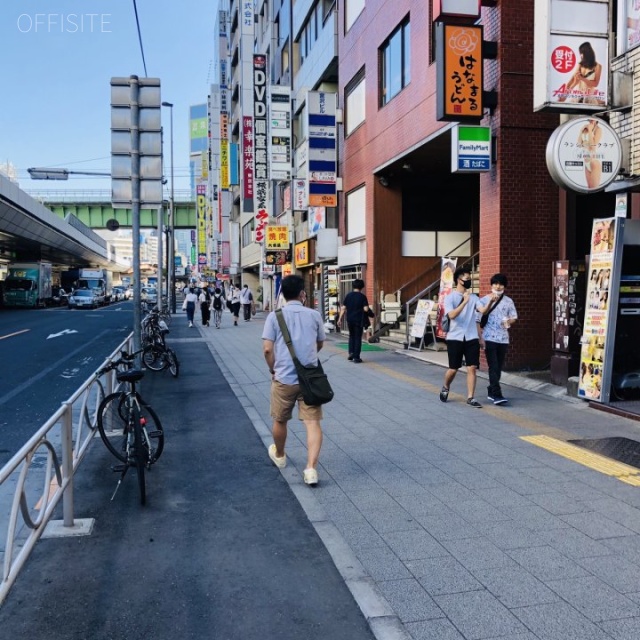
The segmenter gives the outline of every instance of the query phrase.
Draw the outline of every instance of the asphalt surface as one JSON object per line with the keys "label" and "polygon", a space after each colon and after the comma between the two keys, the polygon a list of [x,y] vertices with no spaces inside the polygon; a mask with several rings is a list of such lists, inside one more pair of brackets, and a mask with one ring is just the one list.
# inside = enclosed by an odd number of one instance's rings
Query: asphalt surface
{"label": "asphalt surface", "polygon": [[0,637],[10,639],[93,640],[146,639],[317,639],[371,640],[372,633],[326,549],[281,474],[270,464],[262,443],[240,403],[221,374],[208,348],[183,323],[173,322],[171,339],[182,338],[175,346],[181,361],[180,377],[176,380],[167,373],[147,373],[141,390],[161,418],[166,433],[164,454],[147,475],[147,507],[139,504],[135,471],[128,473],[113,502],[109,501],[119,475],[109,470],[113,460],[97,438],[76,477],[76,515],[96,520],[91,536],[40,540],[0,611]]}
{"label": "asphalt surface", "polygon": [[570,441],[616,436],[640,441],[640,423],[592,409],[576,398],[532,390],[517,376],[505,376],[506,406],[494,407],[483,396],[487,379],[479,378],[477,394],[483,409],[466,406],[464,372],[454,380],[447,404],[438,400],[444,368],[409,357],[406,351],[365,349],[362,365],[346,361],[345,336],[330,335],[320,357],[337,395],[324,409],[324,437],[316,489],[301,483],[306,457],[304,427],[295,419],[290,423],[287,467],[280,472],[270,462],[269,375],[261,351],[262,314],[235,327],[225,311],[222,329],[198,326],[188,329],[184,315],[174,318],[170,340],[183,362],[178,382],[166,374],[147,374],[142,389],[166,424],[167,449],[148,477],[148,507],[138,505],[135,476],[128,477],[113,503],[109,501],[116,479],[109,471],[110,459],[98,439],[80,470],[76,492],[76,516],[97,518],[91,537],[41,541],[0,611],[0,637],[37,639],[202,638],[243,640],[249,638],[420,640],[637,640],[640,636],[640,468],[586,455]]}

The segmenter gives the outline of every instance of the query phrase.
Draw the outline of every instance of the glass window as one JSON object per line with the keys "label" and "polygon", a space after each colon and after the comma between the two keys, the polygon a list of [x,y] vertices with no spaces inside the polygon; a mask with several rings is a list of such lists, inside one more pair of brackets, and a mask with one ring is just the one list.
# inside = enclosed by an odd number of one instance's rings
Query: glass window
{"label": "glass window", "polygon": [[365,121],[365,95],[366,91],[365,74],[363,68],[356,76],[349,85],[345,88],[346,98],[345,100],[346,112],[345,133],[347,136],[357,128],[361,123]]}
{"label": "glass window", "polygon": [[382,47],[380,51],[381,69],[381,105],[386,104],[410,82],[410,23],[406,19],[392,34]]}
{"label": "glass window", "polygon": [[366,186],[364,185],[347,194],[346,203],[347,225],[347,240],[351,240],[365,236],[366,226]]}
{"label": "glass window", "polygon": [[365,7],[365,0],[345,0],[345,31],[349,30]]}

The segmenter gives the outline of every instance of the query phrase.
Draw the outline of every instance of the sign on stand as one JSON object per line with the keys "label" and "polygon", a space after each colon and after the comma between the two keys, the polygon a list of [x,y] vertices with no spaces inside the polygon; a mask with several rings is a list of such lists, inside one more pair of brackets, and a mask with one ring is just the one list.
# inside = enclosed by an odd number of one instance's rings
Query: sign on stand
{"label": "sign on stand", "polygon": [[[429,316],[433,309],[434,302],[429,300],[419,300],[417,303],[414,319],[410,334],[412,338],[421,340],[418,347],[411,346],[411,342],[408,346],[409,349],[423,350],[424,344],[424,337],[429,325]],[[435,336],[433,336],[434,340],[435,342]]]}

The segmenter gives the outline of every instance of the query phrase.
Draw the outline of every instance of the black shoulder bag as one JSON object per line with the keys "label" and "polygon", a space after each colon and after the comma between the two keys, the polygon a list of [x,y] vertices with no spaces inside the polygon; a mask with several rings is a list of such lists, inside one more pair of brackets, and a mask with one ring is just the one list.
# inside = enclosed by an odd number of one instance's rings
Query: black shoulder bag
{"label": "black shoulder bag", "polygon": [[480,321],[480,327],[483,328],[485,327],[488,321],[489,316],[493,311],[500,303],[504,297],[504,295],[502,295],[490,308],[487,312],[482,315]]}
{"label": "black shoulder bag", "polygon": [[302,364],[297,357],[293,348],[290,335],[281,309],[277,309],[275,313],[284,339],[292,358],[298,376],[300,391],[306,404],[310,406],[318,406],[329,402],[333,399],[334,393],[326,375],[319,360],[317,364],[308,366]]}
{"label": "black shoulder bag", "polygon": [[[443,332],[448,333],[450,329],[450,325],[451,321],[447,313],[444,313],[441,320],[441,327]],[[455,308],[456,308],[461,305],[464,299],[464,296],[462,296],[461,300]]]}

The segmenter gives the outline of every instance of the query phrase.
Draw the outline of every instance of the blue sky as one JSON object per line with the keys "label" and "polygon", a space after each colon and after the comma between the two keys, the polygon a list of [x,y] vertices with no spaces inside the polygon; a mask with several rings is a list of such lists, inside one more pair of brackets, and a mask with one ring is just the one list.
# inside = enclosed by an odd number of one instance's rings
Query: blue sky
{"label": "blue sky", "polygon": [[[10,160],[16,167],[22,189],[110,189],[110,178],[71,177],[67,182],[31,181],[26,170],[30,167],[59,167],[77,171],[110,171],[110,81],[111,77],[145,76],[136,24],[133,0],[0,0],[0,54],[2,61],[2,97],[0,101],[0,165]],[[206,102],[209,85],[213,80],[214,31],[217,0],[136,0],[148,76],[161,78],[162,100],[173,103],[175,189],[188,189],[189,137],[188,119],[189,105]],[[169,109],[162,108],[165,135],[165,175],[170,175],[170,128]]]}

